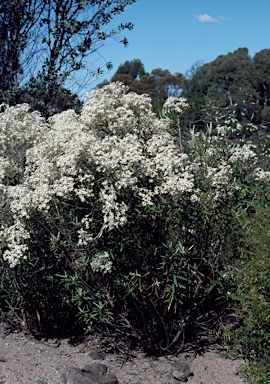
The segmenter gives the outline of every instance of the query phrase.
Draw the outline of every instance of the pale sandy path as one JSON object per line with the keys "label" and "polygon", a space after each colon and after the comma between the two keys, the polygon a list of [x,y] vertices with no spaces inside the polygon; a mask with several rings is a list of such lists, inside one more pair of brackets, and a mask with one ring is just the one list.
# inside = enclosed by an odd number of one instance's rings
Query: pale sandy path
{"label": "pale sandy path", "polygon": [[[60,374],[69,366],[82,368],[84,365],[94,363],[88,353],[94,345],[78,345],[75,347],[70,345],[67,340],[62,340],[60,344],[54,340],[50,340],[46,342],[35,340],[20,333],[15,333],[7,335],[0,335],[0,384],[40,384],[43,378],[45,384],[60,384]],[[142,384],[146,383],[153,384],[165,384],[169,383],[168,378],[169,365],[164,363],[169,360],[187,360],[191,366],[194,376],[189,378],[188,384],[243,384],[244,382],[237,373],[240,364],[240,360],[232,360],[220,358],[216,353],[209,352],[195,358],[190,356],[172,357],[163,357],[158,359],[148,358],[142,353],[137,353],[137,357],[129,361],[125,361],[117,355],[109,355],[101,362],[107,365],[112,373],[116,374],[120,384]]]}

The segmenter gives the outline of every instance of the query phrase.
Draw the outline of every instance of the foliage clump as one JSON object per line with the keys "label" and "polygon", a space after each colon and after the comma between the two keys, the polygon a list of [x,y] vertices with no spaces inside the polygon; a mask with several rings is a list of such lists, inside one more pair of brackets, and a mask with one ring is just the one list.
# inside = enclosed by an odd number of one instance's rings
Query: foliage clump
{"label": "foliage clump", "polygon": [[[270,49],[264,49],[257,53],[252,57],[250,56],[247,48],[238,48],[238,49],[225,55],[220,55],[212,62],[201,65],[199,62],[192,67],[187,77],[183,91],[183,95],[187,98],[191,106],[190,110],[189,117],[196,125],[201,125],[209,121],[209,113],[205,113],[208,108],[209,104],[213,104],[217,107],[219,111],[224,108],[228,108],[235,113],[235,117],[240,123],[245,124],[249,123],[261,125],[269,131],[269,123],[270,89],[269,85]],[[215,118],[210,110],[211,118]]]}
{"label": "foliage clump", "polygon": [[264,191],[258,191],[258,196],[255,203],[252,203],[254,214],[248,217],[246,212],[242,212],[241,218],[246,229],[246,234],[241,249],[241,254],[231,274],[236,287],[232,292],[236,317],[239,323],[238,327],[230,332],[231,345],[236,353],[250,362],[244,369],[244,374],[250,383],[264,384],[269,383],[270,377],[270,279],[269,275],[270,265],[270,256],[269,252],[270,240],[270,217],[269,194],[269,187]]}
{"label": "foliage clump", "polygon": [[[188,342],[208,331],[228,307],[229,273],[239,255],[239,243],[243,236],[243,227],[236,214],[236,207],[255,197],[255,191],[250,187],[255,183],[262,185],[269,180],[269,173],[256,169],[256,154],[248,144],[236,144],[229,139],[230,126],[223,127],[222,132],[209,126],[206,132],[182,131],[180,116],[187,107],[185,99],[169,100],[160,119],[152,111],[151,100],[148,96],[129,93],[127,87],[120,83],[112,83],[90,94],[80,114],[70,110],[52,116],[46,124],[41,119],[33,125],[45,127],[43,134],[33,143],[25,133],[26,147],[21,164],[21,177],[11,184],[5,181],[10,179],[5,139],[0,149],[1,161],[1,203],[4,207],[1,224],[1,272],[6,282],[12,275],[11,291],[17,290],[18,305],[29,328],[36,334],[48,334],[50,329],[59,331],[66,312],[65,325],[77,314],[77,323],[87,331],[96,330],[125,335],[151,353],[177,352]],[[10,300],[6,291],[2,290],[0,298],[8,309]],[[29,114],[28,118],[32,121],[39,115]],[[2,131],[6,129],[3,122]]]}

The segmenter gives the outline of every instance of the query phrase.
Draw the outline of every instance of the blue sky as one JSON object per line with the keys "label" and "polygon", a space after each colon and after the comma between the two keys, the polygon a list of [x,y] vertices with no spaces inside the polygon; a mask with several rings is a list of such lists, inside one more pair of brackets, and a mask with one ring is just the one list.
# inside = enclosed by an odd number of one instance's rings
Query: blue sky
{"label": "blue sky", "polygon": [[111,23],[110,27],[120,22],[132,21],[134,28],[131,32],[126,31],[124,35],[128,38],[129,46],[125,48],[120,44],[111,40],[106,41],[106,45],[98,52],[104,61],[112,61],[114,69],[100,78],[98,82],[105,78],[110,79],[120,64],[128,60],[139,59],[144,63],[147,73],[156,68],[169,69],[172,73],[179,72],[185,74],[197,62],[207,63],[213,61],[219,54],[226,54],[242,47],[247,47],[251,56],[265,48],[270,48],[270,0],[161,0],[138,0],[134,4],[127,6],[124,12]]}

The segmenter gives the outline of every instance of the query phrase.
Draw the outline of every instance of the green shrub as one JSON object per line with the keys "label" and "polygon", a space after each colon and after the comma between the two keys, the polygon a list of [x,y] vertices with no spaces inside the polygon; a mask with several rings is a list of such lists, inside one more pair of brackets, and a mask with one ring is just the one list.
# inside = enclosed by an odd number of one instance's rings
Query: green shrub
{"label": "green shrub", "polygon": [[206,133],[191,131],[189,135],[181,131],[181,111],[187,107],[184,99],[167,100],[163,117],[159,119],[152,111],[150,97],[130,93],[120,83],[112,83],[90,95],[80,115],[70,110],[54,116],[48,122],[45,134],[23,153],[23,161],[20,165],[21,177],[11,184],[6,182],[11,160],[6,151],[5,143],[6,115],[2,116],[3,145],[0,149],[3,160],[0,164],[2,217],[1,232],[2,273],[12,276],[8,294],[2,286],[2,294],[4,304],[18,293],[18,306],[27,319],[27,325],[33,333],[44,335],[64,324],[67,329],[77,309],[79,325],[86,331],[98,330],[116,335],[125,335],[149,352],[156,354],[179,351],[185,343],[192,342],[210,329],[218,316],[228,307],[227,299],[229,290],[228,275],[239,256],[239,245],[243,236],[243,224],[238,218],[237,207],[251,214],[250,203],[258,193],[252,186],[255,181],[259,187],[270,175],[261,169],[255,169],[256,155],[249,145],[235,144],[229,140],[230,126],[209,127]]}
{"label": "green shrub", "polygon": [[0,320],[8,323],[11,329],[22,329],[30,332],[37,337],[60,337],[75,336],[82,332],[82,328],[79,323],[74,305],[70,304],[70,292],[64,289],[58,274],[68,269],[65,258],[57,257],[55,254],[46,252],[43,245],[43,248],[32,247],[32,251],[27,261],[24,260],[19,264],[13,268],[9,267],[7,262],[0,258],[0,305],[1,309]]}
{"label": "green shrub", "polygon": [[269,356],[265,356],[267,357],[255,360],[250,361],[248,365],[243,368],[243,372],[244,376],[249,383],[260,384],[269,384],[270,380],[270,367]]}
{"label": "green shrub", "polygon": [[270,378],[269,374],[270,370],[269,362],[270,356],[270,277],[269,273],[270,269],[270,221],[269,188],[268,186],[266,192],[263,196],[263,190],[259,192],[257,197],[252,203],[254,212],[251,216],[243,215],[242,219],[245,223],[246,233],[242,246],[241,255],[232,274],[235,283],[237,288],[233,296],[235,303],[235,309],[239,323],[239,327],[234,330],[231,336],[234,349],[243,357],[250,362],[245,369],[245,373],[250,383],[268,384]]}

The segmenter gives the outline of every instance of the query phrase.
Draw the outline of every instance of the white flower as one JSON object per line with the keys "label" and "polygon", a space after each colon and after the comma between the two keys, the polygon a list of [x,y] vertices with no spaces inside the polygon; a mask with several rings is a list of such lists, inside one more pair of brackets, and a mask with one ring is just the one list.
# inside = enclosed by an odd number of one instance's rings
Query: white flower
{"label": "white flower", "polygon": [[112,261],[110,261],[110,258],[108,252],[99,252],[93,257],[91,262],[90,263],[92,270],[96,272],[102,272],[103,274],[110,273],[112,269]]}
{"label": "white flower", "polygon": [[245,144],[241,146],[239,145],[237,145],[232,148],[231,149],[231,155],[229,159],[230,164],[231,163],[235,163],[239,161],[243,162],[243,163],[251,161],[256,162],[257,158],[257,157],[256,153],[252,150],[250,145],[246,144]]}
{"label": "white flower", "polygon": [[268,171],[264,171],[264,170],[260,168],[256,168],[253,173],[253,176],[256,181],[270,181],[270,172]]}
{"label": "white flower", "polygon": [[179,114],[182,114],[185,110],[189,108],[189,104],[188,104],[186,99],[181,97],[177,98],[173,97],[168,97],[163,106],[163,112],[166,113],[171,112],[175,112]]}
{"label": "white flower", "polygon": [[30,236],[28,232],[25,228],[21,221],[17,219],[14,224],[6,228],[2,227],[0,234],[2,239],[8,244],[9,248],[8,250],[4,252],[3,256],[4,260],[8,261],[11,267],[15,266],[19,263],[21,259],[25,259],[28,248],[26,241],[29,240]]}

